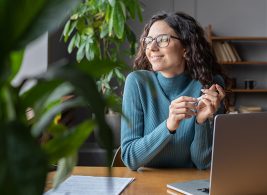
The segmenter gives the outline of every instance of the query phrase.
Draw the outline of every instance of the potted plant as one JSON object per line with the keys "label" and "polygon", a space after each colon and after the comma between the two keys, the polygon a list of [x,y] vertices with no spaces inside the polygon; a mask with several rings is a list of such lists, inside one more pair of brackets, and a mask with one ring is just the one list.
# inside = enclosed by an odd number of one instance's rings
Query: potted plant
{"label": "potted plant", "polygon": [[[81,1],[77,0],[29,0],[25,1],[17,0],[13,1],[5,0],[1,0],[0,19],[0,194],[25,195],[39,195],[43,194],[47,174],[49,165],[54,164],[58,164],[58,173],[56,183],[57,184],[67,175],[70,173],[75,164],[79,147],[92,131],[97,123],[101,132],[103,130],[103,142],[108,150],[108,159],[111,163],[112,157],[112,149],[113,145],[112,132],[105,120],[104,113],[106,102],[102,96],[98,91],[95,81],[99,76],[105,74],[115,67],[114,61],[108,60],[94,60],[90,61],[90,67],[87,62],[68,64],[64,62],[58,62],[56,66],[49,69],[46,73],[34,78],[27,78],[17,87],[11,86],[11,81],[19,70],[22,61],[24,49],[27,44],[45,32],[49,32],[58,27],[65,19],[69,14],[71,9],[76,7]],[[89,119],[71,128],[56,123],[55,120],[60,113],[65,110],[73,107],[89,105],[95,114],[95,119]],[[27,81],[35,78],[37,84],[24,93],[21,93],[21,89]],[[72,91],[76,92],[77,98],[63,103],[60,98]],[[45,133],[49,133],[50,137],[47,141],[41,141]],[[27,118],[26,112],[31,113],[31,116]],[[98,67],[97,73],[94,67]]]}
{"label": "potted plant", "polygon": [[[115,137],[115,147],[118,147],[120,142],[120,123],[121,97],[117,90],[121,90],[125,81],[125,77],[123,73],[128,67],[125,62],[121,60],[123,56],[122,52],[122,45],[127,42],[129,44],[125,53],[129,56],[134,55],[137,47],[135,34],[127,23],[127,19],[136,19],[136,14],[141,22],[142,19],[141,8],[138,0],[83,0],[66,23],[63,32],[64,41],[68,43],[68,53],[76,52],[76,59],[79,63],[83,58],[90,62],[91,61],[97,59],[112,61],[117,65],[109,72],[101,75],[96,81],[99,90],[109,102],[114,102],[106,107],[106,120],[113,130]],[[96,127],[95,136],[100,141],[102,136]]]}

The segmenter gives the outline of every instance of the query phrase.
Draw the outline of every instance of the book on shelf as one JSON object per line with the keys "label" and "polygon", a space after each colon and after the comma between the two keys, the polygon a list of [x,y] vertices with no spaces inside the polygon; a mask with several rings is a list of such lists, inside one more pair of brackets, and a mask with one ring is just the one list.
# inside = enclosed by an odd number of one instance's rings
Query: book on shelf
{"label": "book on shelf", "polygon": [[224,60],[221,52],[219,47],[219,43],[218,42],[214,42],[213,44],[213,48],[216,58],[218,62],[223,62]]}
{"label": "book on shelf", "polygon": [[242,104],[239,108],[240,113],[249,113],[258,112],[262,112],[262,107],[258,106],[242,106]]}
{"label": "book on shelf", "polygon": [[232,62],[236,62],[237,61],[237,57],[235,56],[231,46],[230,47],[230,43],[226,42],[223,43],[223,44],[225,47],[229,55]]}
{"label": "book on shelf", "polygon": [[226,53],[223,47],[221,42],[215,42],[213,43],[214,47],[215,54],[216,58],[218,56],[217,60],[220,62],[227,62],[228,60],[227,54]]}
{"label": "book on shelf", "polygon": [[228,41],[220,42],[214,41],[213,45],[213,49],[216,57],[219,63],[228,62],[234,62],[241,61],[241,59],[237,52],[235,48],[232,44],[227,42]]}
{"label": "book on shelf", "polygon": [[229,44],[229,45],[231,48],[235,57],[237,60],[238,61],[242,61],[236,49],[233,45],[234,44]]}
{"label": "book on shelf", "polygon": [[232,60],[228,49],[226,45],[226,42],[222,42],[221,44],[224,52],[226,56],[227,60],[227,62],[232,62]]}

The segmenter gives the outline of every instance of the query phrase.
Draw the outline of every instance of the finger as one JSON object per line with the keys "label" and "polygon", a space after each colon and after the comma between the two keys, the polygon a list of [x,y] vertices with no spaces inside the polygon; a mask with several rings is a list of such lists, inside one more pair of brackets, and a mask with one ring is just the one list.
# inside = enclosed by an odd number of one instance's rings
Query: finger
{"label": "finger", "polygon": [[182,96],[172,101],[172,103],[189,102],[197,102],[197,99],[193,97],[186,96]]}
{"label": "finger", "polygon": [[212,104],[211,100],[208,99],[203,97],[200,103],[198,104],[197,109],[204,108],[202,107],[210,106]]}
{"label": "finger", "polygon": [[184,114],[192,116],[196,115],[195,114],[196,106],[194,110],[187,108],[178,108],[174,110],[173,111],[172,113],[176,115]]}
{"label": "finger", "polygon": [[210,88],[208,89],[201,89],[201,91],[205,94],[211,95],[215,97],[217,97],[219,94],[216,89],[215,85]]}
{"label": "finger", "polygon": [[209,90],[215,90],[216,88],[215,84],[211,84],[213,85],[210,87],[209,86]]}
{"label": "finger", "polygon": [[224,90],[220,85],[216,84],[216,88],[219,93],[219,95],[221,98],[222,100],[225,96],[225,91]]}
{"label": "finger", "polygon": [[174,107],[174,108],[178,109],[181,108],[185,108],[192,109],[192,110],[196,109],[196,105],[195,102],[182,102],[178,103],[173,103]]}
{"label": "finger", "polygon": [[203,98],[204,100],[204,98],[210,100],[211,102],[215,102],[220,101],[219,98],[218,93],[216,96],[207,94],[205,94]]}

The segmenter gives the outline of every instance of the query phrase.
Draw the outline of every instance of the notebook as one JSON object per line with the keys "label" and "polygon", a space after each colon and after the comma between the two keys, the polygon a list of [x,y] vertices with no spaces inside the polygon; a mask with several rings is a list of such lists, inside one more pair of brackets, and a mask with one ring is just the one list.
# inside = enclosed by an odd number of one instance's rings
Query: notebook
{"label": "notebook", "polygon": [[192,181],[167,184],[168,188],[175,190],[188,195],[205,195],[209,194],[214,195],[249,194],[267,194],[267,112],[263,113],[226,114],[218,115],[215,117],[214,128],[212,158],[210,180],[196,180]]}

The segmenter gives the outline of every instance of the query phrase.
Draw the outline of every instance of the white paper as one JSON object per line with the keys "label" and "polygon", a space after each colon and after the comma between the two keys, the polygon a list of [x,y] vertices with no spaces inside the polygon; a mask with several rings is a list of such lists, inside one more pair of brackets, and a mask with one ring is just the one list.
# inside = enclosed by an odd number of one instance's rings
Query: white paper
{"label": "white paper", "polygon": [[99,195],[119,195],[127,186],[129,184],[135,179],[133,178],[128,178],[112,177],[108,177],[86,176],[80,176],[74,175],[76,176],[71,176],[62,183],[60,184],[58,188],[50,190],[43,195]]}

